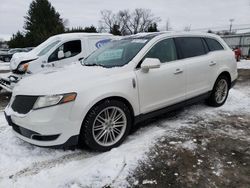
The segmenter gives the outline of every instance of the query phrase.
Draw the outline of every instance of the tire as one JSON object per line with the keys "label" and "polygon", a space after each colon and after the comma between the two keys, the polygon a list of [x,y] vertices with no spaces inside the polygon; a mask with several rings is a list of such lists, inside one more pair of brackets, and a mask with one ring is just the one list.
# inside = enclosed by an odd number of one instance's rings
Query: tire
{"label": "tire", "polygon": [[[218,107],[222,106],[226,101],[227,99],[230,87],[229,80],[227,76],[223,75],[222,75],[218,77],[214,85],[212,92],[210,96],[207,100],[207,103],[209,106]],[[223,85],[227,88],[223,89],[221,88],[224,88]]]}
{"label": "tire", "polygon": [[[83,122],[80,134],[80,138],[79,142],[81,146],[85,145],[91,149],[97,151],[103,151],[101,152],[107,151],[113,148],[118,146],[122,143],[129,133],[132,123],[132,119],[130,111],[128,107],[122,102],[118,100],[106,100],[91,108]],[[111,118],[105,118],[109,116]],[[120,130],[120,135],[118,131],[118,130]]]}

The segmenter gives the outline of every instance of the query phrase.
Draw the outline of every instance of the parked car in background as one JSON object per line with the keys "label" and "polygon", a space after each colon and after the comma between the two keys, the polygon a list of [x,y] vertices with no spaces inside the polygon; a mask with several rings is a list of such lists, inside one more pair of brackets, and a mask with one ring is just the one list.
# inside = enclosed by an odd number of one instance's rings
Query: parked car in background
{"label": "parked car in background", "polygon": [[1,53],[0,56],[0,60],[6,62],[10,62],[10,61],[12,57],[15,53],[23,52],[27,52],[27,50],[23,48],[13,48],[15,49],[11,49],[5,52],[6,53]]}
{"label": "parked car in background", "polygon": [[0,50],[0,55],[8,52],[9,50],[10,49],[2,48]]}
{"label": "parked car in background", "polygon": [[36,47],[26,47],[24,48],[25,52],[28,52],[35,48]]}
{"label": "parked car in background", "polygon": [[167,33],[143,34],[132,36],[116,41],[111,42],[102,48],[98,49],[82,62],[82,68],[74,67],[61,71],[39,74],[22,79],[14,89],[11,100],[5,111],[7,121],[18,137],[32,144],[45,147],[65,147],[78,144],[86,145],[94,150],[105,151],[120,145],[129,133],[132,126],[136,123],[171,110],[205,99],[209,105],[216,107],[223,105],[227,98],[229,90],[234,84],[237,78],[237,64],[232,51],[222,39],[215,35],[203,33],[199,34],[190,32],[186,33],[171,32]]}
{"label": "parked car in background", "polygon": [[10,62],[10,66],[12,73],[9,77],[0,78],[0,88],[4,88],[6,90],[11,92],[16,83],[22,78],[28,75],[34,74],[39,72],[48,70],[52,68],[57,68],[72,64],[72,63],[85,58],[94,51],[117,37],[110,34],[88,33],[70,33],[66,34],[62,34],[53,36],[48,39],[44,42],[27,53],[18,53],[14,55]]}

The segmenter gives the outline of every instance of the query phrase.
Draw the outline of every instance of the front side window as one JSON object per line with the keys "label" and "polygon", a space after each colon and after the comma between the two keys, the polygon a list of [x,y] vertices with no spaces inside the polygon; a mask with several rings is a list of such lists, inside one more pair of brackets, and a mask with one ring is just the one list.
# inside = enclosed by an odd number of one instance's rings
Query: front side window
{"label": "front side window", "polygon": [[213,51],[224,50],[223,46],[217,41],[214,39],[209,38],[205,38],[205,40],[207,44],[210,51]]}
{"label": "front side window", "polygon": [[155,58],[159,59],[161,63],[163,63],[173,61],[177,59],[176,48],[175,49],[175,44],[173,39],[166,39],[159,42],[154,46],[150,49],[150,50],[146,55],[143,60],[146,58]]}
{"label": "front side window", "polygon": [[174,39],[178,47],[180,53],[181,59],[186,58],[194,57],[206,54],[206,52],[202,39],[199,37],[179,37]]}
{"label": "front side window", "polygon": [[129,39],[124,39],[116,41],[113,41],[102,47],[102,48],[98,49],[82,62],[82,65],[89,66],[102,66],[108,68],[115,67],[119,67],[123,66],[131,61],[136,55],[145,45],[148,41],[147,39],[139,39],[127,38]]}
{"label": "front side window", "polygon": [[56,45],[61,41],[58,40],[56,41],[55,41],[43,48],[38,54],[38,56],[41,56],[47,53],[48,52]]}
{"label": "front side window", "polygon": [[81,46],[81,42],[80,40],[76,40],[74,41],[70,41],[63,44],[52,53],[49,57],[48,62],[52,62],[54,61],[61,60],[58,57],[58,53],[59,51],[63,51],[64,54],[64,58],[60,58],[62,59],[69,58],[77,55],[82,52]]}

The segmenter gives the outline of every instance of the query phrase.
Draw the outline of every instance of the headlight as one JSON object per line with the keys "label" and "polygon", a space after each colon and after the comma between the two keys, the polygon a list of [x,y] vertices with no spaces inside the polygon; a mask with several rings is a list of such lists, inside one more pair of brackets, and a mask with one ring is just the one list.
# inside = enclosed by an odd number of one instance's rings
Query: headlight
{"label": "headlight", "polygon": [[28,70],[29,64],[30,63],[25,63],[23,64],[18,67],[18,71],[22,72],[26,72]]}
{"label": "headlight", "polygon": [[55,95],[42,96],[38,98],[33,107],[33,109],[38,109],[47,107],[56,105],[65,103],[70,102],[75,100],[77,94],[75,93],[67,93],[69,94]]}

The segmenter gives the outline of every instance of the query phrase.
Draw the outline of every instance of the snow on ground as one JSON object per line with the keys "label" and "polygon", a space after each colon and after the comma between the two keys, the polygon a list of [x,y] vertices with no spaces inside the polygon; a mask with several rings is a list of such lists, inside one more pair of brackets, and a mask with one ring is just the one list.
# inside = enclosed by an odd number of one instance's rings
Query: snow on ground
{"label": "snow on ground", "polygon": [[[245,115],[250,113],[250,88],[246,86],[242,87],[237,86],[229,91],[231,92],[225,105],[219,108],[208,107],[203,104],[200,104],[185,108],[185,110],[179,114],[177,119],[162,118],[155,122],[142,127],[134,133],[129,136],[121,146],[105,153],[99,153],[82,150],[68,151],[40,148],[29,144],[17,138],[5,121],[3,112],[0,112],[0,187],[23,187],[27,188],[34,187],[40,188],[45,187],[57,187],[61,188],[78,187],[101,187],[107,185],[111,185],[111,187],[126,187],[128,184],[126,178],[138,165],[140,161],[146,160],[147,152],[149,152],[156,142],[162,138],[162,136],[169,137],[178,136],[182,128],[194,128],[196,125],[191,125],[186,121],[193,117],[198,117],[203,120],[214,118],[219,118],[222,114],[233,112]],[[171,143],[193,151],[196,147],[195,140],[188,140],[182,143],[172,141]],[[237,133],[229,130],[225,134],[237,135]]]}
{"label": "snow on ground", "polygon": [[10,70],[10,64],[8,61],[7,63],[2,61],[0,61],[0,71],[6,71]]}
{"label": "snow on ground", "polygon": [[250,60],[242,60],[239,62],[237,62],[237,65],[238,69],[250,69]]}

